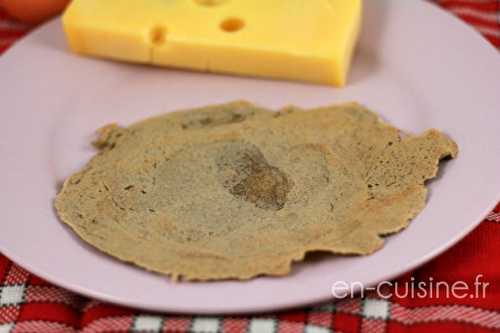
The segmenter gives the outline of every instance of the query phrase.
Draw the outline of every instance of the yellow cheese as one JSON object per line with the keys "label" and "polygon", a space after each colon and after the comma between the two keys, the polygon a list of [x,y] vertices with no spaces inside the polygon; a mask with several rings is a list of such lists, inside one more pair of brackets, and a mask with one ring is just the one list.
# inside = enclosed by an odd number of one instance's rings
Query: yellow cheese
{"label": "yellow cheese", "polygon": [[205,71],[306,81],[341,86],[345,84],[361,20],[362,0],[73,0],[63,16],[64,27],[71,49],[78,53],[112,59]]}

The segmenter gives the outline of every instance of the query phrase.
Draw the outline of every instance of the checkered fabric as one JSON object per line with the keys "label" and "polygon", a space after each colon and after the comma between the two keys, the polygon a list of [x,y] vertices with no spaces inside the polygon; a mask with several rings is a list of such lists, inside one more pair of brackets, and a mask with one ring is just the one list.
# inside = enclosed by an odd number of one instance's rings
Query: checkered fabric
{"label": "checkered fabric", "polygon": [[[500,330],[500,253],[497,248],[500,243],[500,205],[467,237],[448,251],[424,266],[397,279],[397,286],[385,285],[381,293],[369,292],[362,298],[351,298],[312,307],[260,315],[240,316],[186,316],[148,313],[91,300],[55,286],[31,274],[0,254],[0,333],[113,333],[136,332],[172,332],[217,333],[221,332],[276,333],[298,333],[365,332],[369,333],[386,332],[392,333],[431,332],[488,332]],[[493,44],[500,49],[500,0],[440,0],[440,5],[474,26]],[[30,27],[13,21],[0,8],[0,53],[28,31]],[[461,281],[472,288],[468,294],[445,295],[429,284],[430,280],[452,283]],[[426,292],[425,297],[415,297],[409,294],[405,285],[426,282],[425,287],[418,291]],[[479,273],[482,282],[488,283],[475,288]]]}

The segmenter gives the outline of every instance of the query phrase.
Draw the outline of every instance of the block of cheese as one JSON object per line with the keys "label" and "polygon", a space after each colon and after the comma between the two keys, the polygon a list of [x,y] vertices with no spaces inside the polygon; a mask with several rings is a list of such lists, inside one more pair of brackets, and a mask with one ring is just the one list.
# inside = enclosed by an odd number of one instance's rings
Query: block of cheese
{"label": "block of cheese", "polygon": [[339,86],[345,85],[360,26],[362,11],[362,0],[73,0],[63,16],[64,29],[71,49],[77,53],[111,59],[195,70],[304,81]]}

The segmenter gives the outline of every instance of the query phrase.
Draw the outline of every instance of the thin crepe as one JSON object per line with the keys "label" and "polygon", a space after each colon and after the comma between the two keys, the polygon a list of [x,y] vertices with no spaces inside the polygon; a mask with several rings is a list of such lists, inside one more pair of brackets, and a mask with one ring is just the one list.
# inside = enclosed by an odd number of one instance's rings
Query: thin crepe
{"label": "thin crepe", "polygon": [[290,106],[275,113],[242,101],[204,108],[172,113],[145,120],[126,128],[111,125],[101,130],[96,145],[100,151],[85,168],[68,178],[56,199],[55,206],[62,221],[71,227],[82,239],[112,256],[149,270],[188,280],[248,279],[260,275],[285,275],[290,272],[292,262],[302,260],[308,251],[325,251],[338,254],[370,254],[383,246],[382,236],[400,231],[425,207],[427,191],[423,183],[436,176],[440,159],[457,156],[457,144],[437,130],[429,130],[418,136],[401,136],[399,130],[383,122],[376,114],[355,103],[305,110]]}

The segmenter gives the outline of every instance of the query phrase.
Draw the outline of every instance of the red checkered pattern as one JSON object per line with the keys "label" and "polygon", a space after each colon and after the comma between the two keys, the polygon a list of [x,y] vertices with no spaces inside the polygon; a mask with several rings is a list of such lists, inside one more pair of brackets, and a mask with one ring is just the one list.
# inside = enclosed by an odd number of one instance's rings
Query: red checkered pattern
{"label": "red checkered pattern", "polygon": [[[239,332],[258,333],[305,333],[358,332],[375,333],[379,332],[398,333],[427,332],[488,332],[500,330],[500,254],[497,247],[500,242],[500,203],[478,228],[450,250],[424,266],[397,279],[398,287],[385,286],[382,295],[367,293],[365,298],[348,299],[298,310],[255,316],[231,316],[221,317],[181,316],[162,314],[152,314],[90,300],[50,284],[24,270],[0,254],[0,333],[103,333],[154,332],[235,333]],[[500,48],[500,0],[439,0],[439,4],[472,25],[496,46]],[[449,282],[462,281],[473,287],[477,274],[482,274],[482,281],[489,283],[485,297],[447,297],[443,294],[430,296],[431,286],[427,291],[427,297],[404,296],[404,284],[433,280]],[[30,27],[13,21],[0,8],[0,53],[28,31]],[[389,293],[394,294],[388,299],[380,297]]]}

